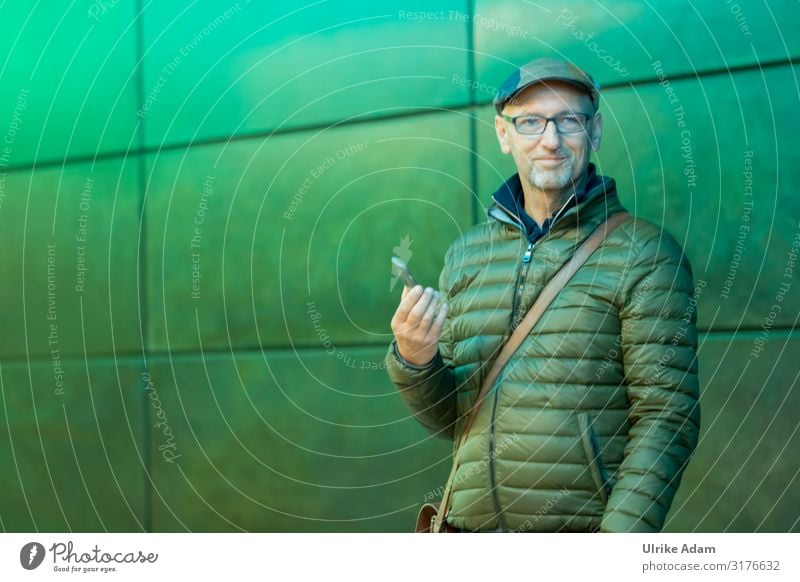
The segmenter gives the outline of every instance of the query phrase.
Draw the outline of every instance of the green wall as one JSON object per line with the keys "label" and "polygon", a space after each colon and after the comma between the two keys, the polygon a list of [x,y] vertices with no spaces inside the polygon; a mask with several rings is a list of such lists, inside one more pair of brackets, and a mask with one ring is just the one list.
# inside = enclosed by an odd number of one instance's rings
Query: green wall
{"label": "green wall", "polygon": [[515,66],[538,56],[560,55],[591,71],[603,86],[604,144],[597,163],[601,173],[614,176],[629,210],[665,226],[687,249],[698,285],[703,432],[666,527],[672,531],[800,531],[798,350],[800,203],[794,193],[799,176],[794,137],[800,133],[798,67],[800,40],[791,25],[800,18],[797,2],[572,2],[568,10],[553,2],[474,1],[357,3],[352,2],[119,2],[4,4],[0,10],[0,227],[0,468],[0,531],[408,531],[419,503],[445,481],[451,445],[433,438],[410,419],[381,366],[400,289],[392,280],[387,257],[405,253],[418,279],[434,284],[448,244],[483,216],[492,192],[514,169],[495,144],[491,93]]}

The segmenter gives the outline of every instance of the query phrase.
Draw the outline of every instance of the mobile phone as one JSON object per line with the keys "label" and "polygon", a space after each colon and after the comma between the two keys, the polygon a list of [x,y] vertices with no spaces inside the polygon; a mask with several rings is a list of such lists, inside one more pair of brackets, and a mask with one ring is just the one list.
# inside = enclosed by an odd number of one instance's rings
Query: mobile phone
{"label": "mobile phone", "polygon": [[415,278],[410,271],[405,261],[396,256],[392,256],[391,262],[392,264],[392,271],[393,275],[398,277],[403,281],[404,285],[410,289],[418,284]]}

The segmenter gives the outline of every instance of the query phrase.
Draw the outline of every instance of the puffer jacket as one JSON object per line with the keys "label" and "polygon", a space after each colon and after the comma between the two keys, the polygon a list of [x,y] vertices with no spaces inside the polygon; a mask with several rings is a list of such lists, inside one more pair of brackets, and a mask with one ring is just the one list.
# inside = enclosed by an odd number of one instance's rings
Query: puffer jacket
{"label": "puffer jacket", "polygon": [[[691,267],[674,237],[651,222],[631,216],[612,234],[568,283],[508,363],[482,405],[462,451],[447,522],[461,529],[545,532],[568,531],[659,532],[699,435],[696,316]],[[531,245],[518,217],[495,199],[488,211],[488,220],[471,228],[449,247],[439,281],[440,295],[450,305],[435,359],[427,366],[412,366],[400,357],[393,340],[386,355],[387,372],[417,420],[433,434],[452,439],[461,434],[468,411],[499,348],[554,274],[598,225],[611,214],[622,211],[613,178],[598,176],[590,165],[590,180],[582,200],[555,218],[548,233]]]}

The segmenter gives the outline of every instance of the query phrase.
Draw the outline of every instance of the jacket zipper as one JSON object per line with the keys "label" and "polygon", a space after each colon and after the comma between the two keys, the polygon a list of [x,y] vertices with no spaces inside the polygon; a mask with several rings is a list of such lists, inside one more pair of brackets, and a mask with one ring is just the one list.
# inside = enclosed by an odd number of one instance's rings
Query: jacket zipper
{"label": "jacket zipper", "polygon": [[535,243],[529,242],[528,246],[523,256],[517,279],[515,292],[512,305],[512,313],[510,331],[513,331],[517,326],[519,322],[517,321],[519,308],[524,287],[524,283],[526,279],[532,253]]}
{"label": "jacket zipper", "polygon": [[[489,439],[489,468],[492,496],[495,512],[498,518],[498,524],[504,532],[507,528],[498,495],[498,491],[495,468],[495,442],[496,438],[495,433],[496,412],[498,404],[498,397],[499,385],[496,383],[494,387]],[[516,281],[515,293],[513,298],[511,324],[509,334],[516,326],[515,319],[524,286],[525,277],[526,277],[535,243],[529,242],[525,252],[522,258]]]}
{"label": "jacket zipper", "polygon": [[497,389],[495,386],[491,418],[489,441],[489,468],[492,497],[494,505],[494,509],[498,519],[498,524],[501,528],[504,532],[506,528],[505,520],[500,503],[498,495],[494,461],[495,451],[495,420],[498,401],[497,394]]}
{"label": "jacket zipper", "polygon": [[[490,482],[494,507],[501,530],[506,531],[507,526],[499,499],[495,467],[495,437],[496,414],[498,402],[499,383],[500,377],[498,377],[493,388],[494,393],[491,416],[489,440],[489,462]],[[515,291],[512,306],[512,311],[509,335],[517,326],[516,320],[525,280],[530,264],[535,243],[529,241],[526,250],[523,255],[517,277]],[[565,204],[553,219],[547,234],[543,235],[539,240],[549,237],[551,231],[567,204]],[[495,200],[504,210],[519,220],[520,224],[518,226],[523,234],[527,234],[518,217]]]}

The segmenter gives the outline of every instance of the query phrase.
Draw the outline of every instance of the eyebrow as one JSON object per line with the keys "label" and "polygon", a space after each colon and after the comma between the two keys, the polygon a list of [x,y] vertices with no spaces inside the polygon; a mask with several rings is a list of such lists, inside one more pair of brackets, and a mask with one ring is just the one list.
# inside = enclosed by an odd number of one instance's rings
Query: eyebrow
{"label": "eyebrow", "polygon": [[[557,117],[562,115],[571,114],[580,114],[584,115],[591,116],[592,114],[581,111],[561,111],[550,117]],[[511,117],[535,116],[536,117],[547,117],[541,114],[530,112],[522,112]]]}

